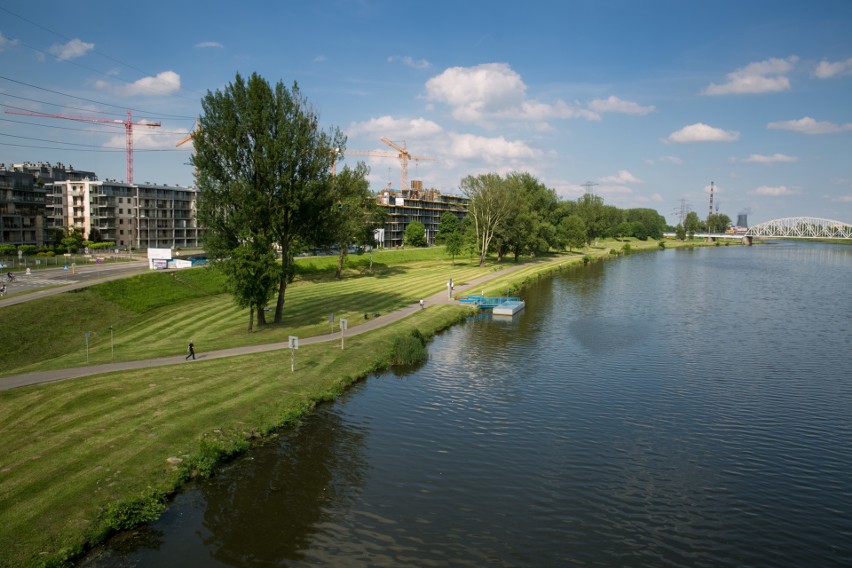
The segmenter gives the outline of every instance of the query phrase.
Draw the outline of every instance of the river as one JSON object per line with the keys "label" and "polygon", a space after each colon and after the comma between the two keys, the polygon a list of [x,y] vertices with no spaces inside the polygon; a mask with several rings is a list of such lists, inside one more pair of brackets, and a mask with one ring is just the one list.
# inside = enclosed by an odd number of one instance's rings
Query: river
{"label": "river", "polygon": [[479,317],[446,331],[431,341],[429,362],[414,370],[370,377],[287,432],[179,495],[161,521],[115,540],[80,563],[84,566],[704,566],[851,566],[852,557],[852,246],[780,242],[750,247],[730,246],[642,253],[566,271],[523,291],[527,309],[512,318]]}

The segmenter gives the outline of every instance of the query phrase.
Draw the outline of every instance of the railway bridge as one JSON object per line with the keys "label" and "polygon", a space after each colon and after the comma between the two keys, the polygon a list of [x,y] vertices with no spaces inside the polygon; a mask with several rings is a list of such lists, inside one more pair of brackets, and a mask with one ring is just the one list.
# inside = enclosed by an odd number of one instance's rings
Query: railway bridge
{"label": "railway bridge", "polygon": [[840,221],[811,217],[789,217],[772,220],[750,227],[746,232],[732,233],[696,233],[694,236],[708,238],[712,240],[723,239],[732,239],[741,240],[746,244],[751,244],[755,238],[761,239],[780,238],[819,239],[852,239],[852,225]]}

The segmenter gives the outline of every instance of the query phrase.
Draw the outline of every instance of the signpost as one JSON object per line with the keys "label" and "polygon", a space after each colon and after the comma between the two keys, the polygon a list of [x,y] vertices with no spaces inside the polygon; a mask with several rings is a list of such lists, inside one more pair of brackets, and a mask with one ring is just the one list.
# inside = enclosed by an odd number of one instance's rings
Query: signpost
{"label": "signpost", "polygon": [[345,349],[344,348],[344,342],[345,332],[348,328],[348,320],[346,319],[340,319],[339,322],[341,333],[341,350]]}
{"label": "signpost", "polygon": [[88,331],[84,333],[86,346],[86,359],[87,365],[89,362],[89,337],[95,333],[91,331]]}
{"label": "signpost", "polygon": [[295,352],[299,347],[299,340],[297,336],[289,336],[289,340],[288,345],[291,351],[291,372],[295,372]]}

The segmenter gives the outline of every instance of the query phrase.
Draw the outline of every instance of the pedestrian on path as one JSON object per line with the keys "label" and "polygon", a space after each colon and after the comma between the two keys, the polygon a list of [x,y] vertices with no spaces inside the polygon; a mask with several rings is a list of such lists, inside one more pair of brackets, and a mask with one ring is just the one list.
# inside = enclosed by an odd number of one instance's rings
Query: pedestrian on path
{"label": "pedestrian on path", "polygon": [[191,357],[194,361],[195,359],[194,345],[192,341],[189,342],[188,350],[188,354],[185,360],[187,360]]}
{"label": "pedestrian on path", "polygon": [[425,306],[424,300],[421,299],[419,302],[420,307],[422,310]]}

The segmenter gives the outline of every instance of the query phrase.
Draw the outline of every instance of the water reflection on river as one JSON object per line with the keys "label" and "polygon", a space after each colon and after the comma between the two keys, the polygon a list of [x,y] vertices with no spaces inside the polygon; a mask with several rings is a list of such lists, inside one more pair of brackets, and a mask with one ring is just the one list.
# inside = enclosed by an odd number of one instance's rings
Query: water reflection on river
{"label": "water reflection on river", "polygon": [[723,565],[852,566],[852,359],[850,355],[852,250],[843,246],[781,243],[762,246],[668,251],[636,255],[567,272],[525,291],[526,311],[505,321],[477,318],[434,339],[429,363],[412,373],[374,376],[307,419],[302,427],[257,450],[216,477],[182,493],[162,520],[86,560],[84,566],[406,566]]}

